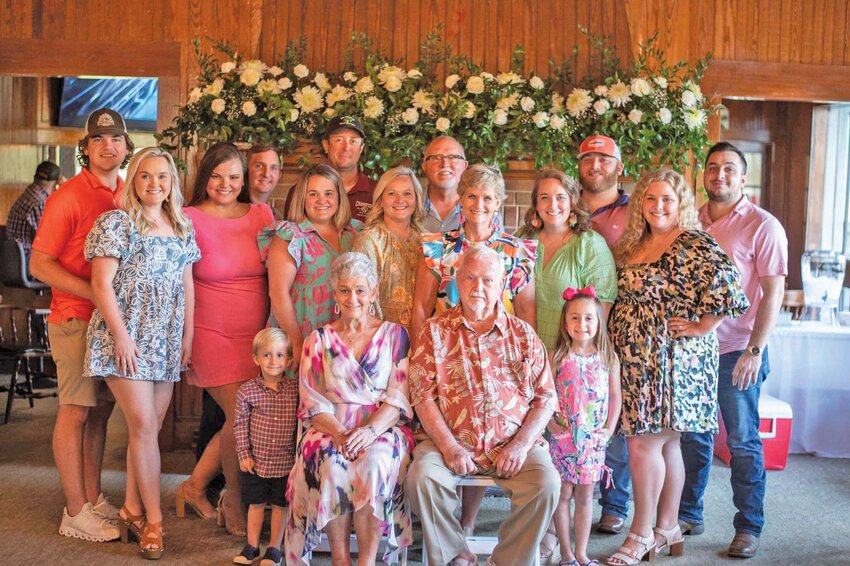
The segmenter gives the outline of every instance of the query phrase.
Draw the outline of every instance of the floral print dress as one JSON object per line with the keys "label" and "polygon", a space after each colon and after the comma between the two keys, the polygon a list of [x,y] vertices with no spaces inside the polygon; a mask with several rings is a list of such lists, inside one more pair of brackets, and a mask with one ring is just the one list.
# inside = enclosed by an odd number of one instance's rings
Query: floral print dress
{"label": "floral print dress", "polygon": [[330,270],[333,260],[343,253],[350,251],[357,233],[363,225],[359,221],[353,220],[343,228],[340,234],[338,251],[321,237],[310,221],[306,219],[300,223],[281,221],[261,230],[258,236],[258,244],[262,259],[266,261],[272,240],[275,236],[288,243],[288,252],[296,264],[297,270],[290,292],[302,337],[306,337],[314,330],[336,319],[333,310],[334,304],[330,279]]}
{"label": "floral print dress", "polygon": [[439,314],[459,304],[459,294],[456,282],[456,272],[464,252],[473,246],[484,245],[496,251],[502,258],[506,277],[503,301],[509,313],[513,313],[511,306],[514,297],[524,289],[527,284],[533,280],[537,253],[537,241],[521,239],[495,229],[488,239],[480,243],[472,243],[465,236],[463,225],[457,230],[443,233],[428,233],[423,235],[423,251],[425,264],[438,281],[438,287],[434,314]]}
{"label": "floral print dress", "polygon": [[[357,360],[332,327],[324,326],[313,332],[304,343],[300,371],[300,401],[299,416],[306,428],[300,440],[287,490],[291,514],[286,529],[286,561],[289,566],[307,564],[306,554],[318,545],[322,529],[334,518],[371,505],[382,534],[389,539],[384,561],[395,560],[400,549],[409,546],[412,541],[412,531],[408,506],[403,493],[403,484],[414,442],[406,423],[412,419],[413,413],[409,402],[407,381],[409,338],[403,326],[384,321]],[[350,461],[337,451],[331,436],[320,432],[310,426],[310,419],[319,413],[333,414],[346,429],[363,426],[384,402],[399,408],[400,421],[376,439],[374,443],[355,460]]]}
{"label": "floral print dress", "polygon": [[599,431],[605,426],[608,418],[609,390],[609,372],[598,354],[584,355],[569,352],[562,359],[556,371],[555,384],[558,400],[558,410],[555,415],[556,421],[566,429],[562,433],[551,435],[549,439],[549,447],[553,462],[563,481],[576,485],[592,484],[601,479],[604,471],[610,474],[610,469],[604,465],[607,438],[601,438]]}
{"label": "floral print dress", "polygon": [[730,259],[711,236],[699,230],[683,231],[656,262],[622,265],[618,272],[618,297],[609,318],[610,333],[620,360],[623,403],[621,418],[621,432],[628,436],[657,433],[666,427],[681,432],[717,432],[717,389],[719,350],[715,331],[703,337],[672,338],[668,333],[667,322],[672,316],[696,320],[703,314],[735,318],[750,306],[741,286],[738,272]]}
{"label": "floral print dress", "polygon": [[93,377],[119,376],[130,380],[175,382],[180,380],[182,341],[184,329],[185,305],[183,274],[185,266],[198,261],[201,255],[192,231],[184,239],[177,236],[147,236],[138,232],[128,214],[120,209],[104,213],[98,218],[87,237],[84,250],[85,258],[90,261],[95,257],[114,257],[120,261],[112,284],[124,323],[130,336],[135,342],[141,354],[137,359],[138,371],[132,376],[121,374],[115,364],[115,342],[99,309],[94,310],[87,332],[87,347],[84,363],[84,376]]}

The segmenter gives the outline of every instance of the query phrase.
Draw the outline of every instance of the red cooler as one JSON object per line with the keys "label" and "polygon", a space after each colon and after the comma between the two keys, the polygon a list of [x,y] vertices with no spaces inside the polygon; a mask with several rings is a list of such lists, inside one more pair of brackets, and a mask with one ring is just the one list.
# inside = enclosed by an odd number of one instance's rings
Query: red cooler
{"label": "red cooler", "polygon": [[[782,470],[786,467],[792,420],[792,410],[789,404],[762,392],[760,396],[759,407],[760,422],[759,433],[763,443],[765,466],[766,470]],[[719,426],[719,433],[715,436],[714,449],[714,455],[723,461],[726,465],[730,465],[731,455],[727,446],[727,433],[721,416],[718,414]]]}

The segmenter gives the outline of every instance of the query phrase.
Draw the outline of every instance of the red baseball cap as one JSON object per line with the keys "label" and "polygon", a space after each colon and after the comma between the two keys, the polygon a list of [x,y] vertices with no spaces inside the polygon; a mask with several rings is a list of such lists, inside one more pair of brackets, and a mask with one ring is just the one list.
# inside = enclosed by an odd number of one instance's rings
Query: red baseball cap
{"label": "red baseball cap", "polygon": [[584,140],[579,147],[578,160],[584,156],[591,153],[598,153],[615,158],[622,163],[621,153],[619,148],[616,143],[612,138],[602,135],[592,135]]}

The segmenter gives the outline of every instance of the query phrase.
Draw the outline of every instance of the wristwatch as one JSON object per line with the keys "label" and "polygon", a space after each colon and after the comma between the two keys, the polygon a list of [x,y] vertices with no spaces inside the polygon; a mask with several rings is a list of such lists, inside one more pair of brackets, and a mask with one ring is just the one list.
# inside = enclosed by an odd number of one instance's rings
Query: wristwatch
{"label": "wristwatch", "polygon": [[748,346],[746,349],[747,352],[753,356],[756,357],[760,356],[762,352],[761,348],[757,346],[753,345],[754,346]]}

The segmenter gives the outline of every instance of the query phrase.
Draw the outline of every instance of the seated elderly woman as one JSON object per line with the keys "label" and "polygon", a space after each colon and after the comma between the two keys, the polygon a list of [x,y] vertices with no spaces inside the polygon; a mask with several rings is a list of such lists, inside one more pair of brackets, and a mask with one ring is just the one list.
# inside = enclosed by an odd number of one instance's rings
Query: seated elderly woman
{"label": "seated elderly woman", "polygon": [[499,541],[490,558],[497,565],[531,565],[559,498],[560,479],[541,435],[556,406],[555,390],[545,349],[531,325],[505,312],[499,304],[503,288],[504,272],[499,253],[487,247],[477,247],[468,250],[461,259],[456,278],[461,303],[424,323],[411,364],[411,400],[428,438],[417,445],[406,483],[407,494],[421,522],[428,564],[476,564],[476,560],[468,547],[461,525],[453,513],[459,502],[455,487],[466,474],[488,474],[511,498],[511,512],[499,530]]}
{"label": "seated elderly woman", "polygon": [[412,541],[411,524],[402,488],[413,445],[412,435],[405,425],[413,416],[408,399],[407,378],[409,339],[402,325],[376,319],[377,276],[374,264],[363,254],[350,252],[339,256],[332,264],[330,278],[339,319],[312,332],[305,341],[300,367],[300,418],[306,426],[286,492],[292,514],[286,528],[287,564],[308,564],[307,555],[318,543],[323,528],[328,536],[334,565],[350,565],[349,545],[352,517],[358,545],[358,565],[374,565],[381,534],[389,540],[384,559],[389,560]]}

